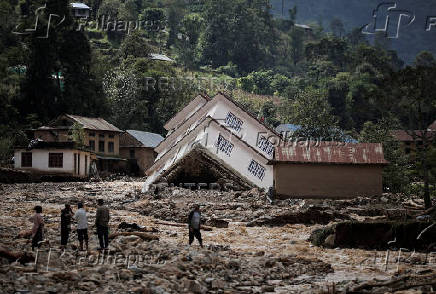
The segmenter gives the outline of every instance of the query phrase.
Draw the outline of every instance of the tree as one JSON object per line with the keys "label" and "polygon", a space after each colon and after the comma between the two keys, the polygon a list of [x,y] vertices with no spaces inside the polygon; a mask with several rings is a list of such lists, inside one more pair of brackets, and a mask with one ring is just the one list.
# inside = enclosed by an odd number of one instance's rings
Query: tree
{"label": "tree", "polygon": [[163,30],[164,26],[165,28],[166,17],[163,9],[159,8],[146,8],[141,15],[140,19],[145,21],[148,32],[148,34],[152,39],[156,43],[158,43],[157,36],[159,31]]}
{"label": "tree", "polygon": [[401,143],[394,138],[390,133],[390,131],[399,127],[399,122],[393,118],[381,119],[375,123],[369,121],[364,124],[359,136],[359,142],[376,143],[382,143],[383,147],[384,157],[389,163],[383,170],[383,185],[391,192],[395,193],[408,191],[407,190],[410,180],[408,176],[408,171],[409,159],[401,147]]}
{"label": "tree", "polygon": [[302,127],[294,133],[295,136],[315,140],[319,139],[325,141],[333,140],[342,141],[344,136],[338,126],[338,120],[332,113],[332,108],[328,102],[326,91],[312,88],[308,88],[303,91],[300,91],[290,105],[290,109],[288,109],[288,116],[287,120],[292,123]]}
{"label": "tree", "polygon": [[345,31],[345,30],[343,22],[339,19],[338,18],[334,18],[330,23],[330,28],[334,35],[338,37],[342,37],[344,35]]}
{"label": "tree", "polygon": [[72,125],[71,130],[71,134],[70,139],[74,142],[80,147],[86,146],[85,145],[85,132],[83,128],[79,123],[76,122]]}
{"label": "tree", "polygon": [[355,28],[347,35],[347,39],[349,43],[353,47],[355,47],[361,44],[366,44],[367,42],[367,41],[365,37],[362,33],[361,28]]}
{"label": "tree", "polygon": [[263,65],[272,63],[272,58],[271,53],[274,49],[277,38],[274,30],[272,17],[270,13],[269,1],[265,0],[255,0],[251,1],[235,0],[208,0],[205,5],[205,9],[203,17],[207,22],[205,29],[200,39],[199,50],[201,58],[203,64],[215,67],[226,65],[230,61],[238,66],[240,71],[246,73],[255,70]]}
{"label": "tree", "polygon": [[343,68],[348,62],[347,50],[348,48],[346,41],[335,37],[329,36],[330,37],[325,37],[318,41],[314,41],[307,44],[305,48],[305,55],[309,62],[315,62],[318,60],[322,59],[330,61],[336,66]]}
{"label": "tree", "polygon": [[431,53],[427,51],[421,51],[416,57],[414,63],[415,66],[430,67],[435,67],[436,65],[436,61],[432,54],[433,53]]}
{"label": "tree", "polygon": [[295,65],[304,58],[304,38],[305,34],[304,30],[298,27],[294,26],[293,25],[289,32],[290,40],[290,54],[294,65]]}
{"label": "tree", "polygon": [[136,31],[126,37],[122,43],[120,48],[120,52],[121,58],[125,59],[129,56],[138,57],[149,57],[149,56],[151,52],[151,48],[148,44],[146,40],[142,37],[141,32],[137,31]]}
{"label": "tree", "polygon": [[429,174],[431,168],[429,160],[429,154],[436,138],[435,134],[427,129],[428,125],[433,122],[436,115],[436,105],[434,97],[436,90],[436,85],[434,82],[436,79],[436,66],[417,66],[415,67],[407,67],[397,73],[397,84],[400,96],[399,106],[398,110],[401,116],[403,127],[413,139],[416,147],[416,155],[417,167],[424,183],[424,198],[426,209],[431,206],[429,186],[430,175]]}
{"label": "tree", "polygon": [[277,127],[278,126],[280,122],[277,118],[277,108],[272,101],[271,102],[270,100],[265,103],[262,106],[260,113],[261,119],[268,125],[273,128]]}
{"label": "tree", "polygon": [[205,21],[200,14],[196,13],[192,13],[185,16],[181,22],[181,38],[176,41],[176,46],[179,60],[188,68],[193,68],[197,62],[197,58],[196,53],[198,41],[200,37],[200,33],[203,29]]}

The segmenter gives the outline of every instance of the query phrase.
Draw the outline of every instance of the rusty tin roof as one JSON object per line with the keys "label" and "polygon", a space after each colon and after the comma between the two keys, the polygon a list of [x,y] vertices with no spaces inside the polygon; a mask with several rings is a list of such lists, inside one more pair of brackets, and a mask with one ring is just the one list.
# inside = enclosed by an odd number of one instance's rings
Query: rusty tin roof
{"label": "rusty tin roof", "polygon": [[282,163],[286,162],[291,163],[313,163],[336,164],[387,164],[388,162],[384,158],[382,143],[354,143],[332,142],[294,142],[286,146],[280,146],[275,149],[274,159],[269,163]]}

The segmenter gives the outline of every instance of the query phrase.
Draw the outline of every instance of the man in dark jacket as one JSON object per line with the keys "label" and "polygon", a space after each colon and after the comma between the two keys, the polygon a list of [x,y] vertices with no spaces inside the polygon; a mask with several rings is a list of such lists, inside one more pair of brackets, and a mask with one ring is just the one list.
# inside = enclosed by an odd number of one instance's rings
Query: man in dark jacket
{"label": "man in dark jacket", "polygon": [[200,207],[199,205],[195,205],[193,211],[191,211],[188,218],[189,234],[189,245],[191,245],[194,240],[194,236],[199,242],[201,247],[203,247],[202,239],[200,230],[201,216]]}
{"label": "man in dark jacket", "polygon": [[108,237],[108,225],[110,217],[108,207],[107,207],[103,205],[104,203],[103,199],[99,199],[98,202],[98,206],[96,214],[96,223],[95,221],[100,246],[100,250],[105,249],[107,249],[109,244]]}
{"label": "man in dark jacket", "polygon": [[61,248],[64,249],[67,245],[69,237],[69,235],[71,231],[71,222],[73,214],[72,210],[69,204],[65,204],[65,208],[61,210]]}

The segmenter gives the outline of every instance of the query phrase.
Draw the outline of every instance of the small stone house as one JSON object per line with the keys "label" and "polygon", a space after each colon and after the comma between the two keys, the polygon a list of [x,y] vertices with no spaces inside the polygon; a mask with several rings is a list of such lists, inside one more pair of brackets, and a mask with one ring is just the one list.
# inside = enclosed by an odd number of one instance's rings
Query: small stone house
{"label": "small stone house", "polygon": [[155,153],[154,149],[164,138],[159,134],[141,131],[133,130],[128,130],[120,136],[120,157],[129,161],[129,172],[143,176],[144,176],[147,169],[152,166],[155,160],[157,154]]}

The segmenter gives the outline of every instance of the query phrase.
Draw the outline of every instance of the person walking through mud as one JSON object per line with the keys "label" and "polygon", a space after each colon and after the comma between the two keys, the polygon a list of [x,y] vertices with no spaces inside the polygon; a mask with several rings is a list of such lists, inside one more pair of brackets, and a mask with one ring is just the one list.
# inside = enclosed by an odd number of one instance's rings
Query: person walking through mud
{"label": "person walking through mud", "polygon": [[65,208],[61,210],[61,249],[65,249],[66,248],[71,230],[71,222],[73,214],[73,212],[69,204],[65,204]]}
{"label": "person walking through mud", "polygon": [[104,202],[103,199],[98,199],[98,207],[96,213],[96,217],[95,224],[97,229],[97,233],[99,241],[100,246],[99,250],[103,250],[108,248],[109,243],[108,238],[109,229],[109,225],[108,225],[110,217],[109,210],[107,206],[104,206]]}
{"label": "person walking through mud", "polygon": [[200,230],[201,216],[200,207],[199,205],[195,205],[193,210],[190,213],[188,218],[189,236],[189,245],[191,245],[194,240],[194,236],[197,239],[200,244],[201,248],[203,245],[202,238]]}
{"label": "person walking through mud", "polygon": [[29,219],[32,223],[33,221],[32,234],[32,251],[34,251],[35,247],[39,248],[40,246],[40,242],[43,241],[43,237],[44,221],[42,216],[41,215],[42,211],[42,207],[40,206],[34,206],[35,214]]}
{"label": "person walking through mud", "polygon": [[83,206],[83,203],[78,203],[78,209],[75,214],[74,217],[77,223],[77,231],[79,243],[79,250],[83,252],[83,243],[85,240],[85,245],[87,252],[88,250],[88,221],[86,212]]}

